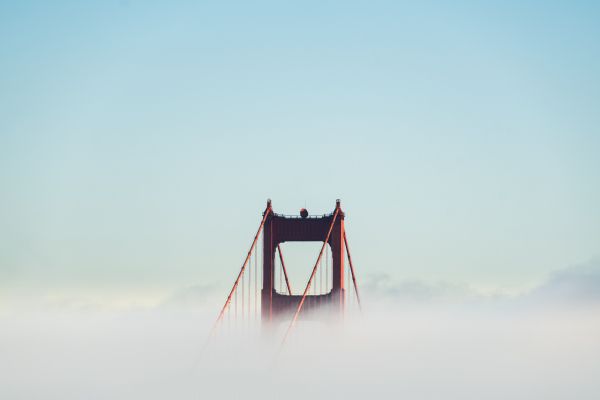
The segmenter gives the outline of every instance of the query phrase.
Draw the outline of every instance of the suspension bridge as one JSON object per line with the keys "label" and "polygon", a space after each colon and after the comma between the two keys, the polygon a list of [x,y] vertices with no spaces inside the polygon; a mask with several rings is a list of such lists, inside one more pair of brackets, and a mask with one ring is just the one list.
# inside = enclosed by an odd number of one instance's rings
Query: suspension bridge
{"label": "suspension bridge", "polygon": [[[355,271],[351,256],[345,229],[345,215],[341,208],[340,199],[336,200],[335,208],[331,213],[322,215],[310,215],[306,209],[301,209],[299,215],[286,215],[274,213],[270,198],[262,215],[262,219],[238,274],[211,330],[211,338],[223,322],[254,321],[266,328],[287,321],[288,325],[282,344],[290,333],[298,319],[319,318],[333,319],[342,317],[350,306],[355,306],[360,310],[360,299]],[[295,293],[292,288],[297,286],[297,282],[291,282],[287,271],[281,244],[288,242],[323,242],[305,285],[300,286],[303,290]]]}

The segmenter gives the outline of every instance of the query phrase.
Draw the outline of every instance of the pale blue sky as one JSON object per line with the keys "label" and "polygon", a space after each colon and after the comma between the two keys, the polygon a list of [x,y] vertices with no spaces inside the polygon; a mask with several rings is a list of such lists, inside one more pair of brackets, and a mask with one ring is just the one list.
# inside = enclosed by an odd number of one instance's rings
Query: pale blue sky
{"label": "pale blue sky", "polygon": [[4,289],[17,287],[124,286],[176,286],[206,282],[228,284],[239,268],[268,197],[272,197],[276,211],[292,213],[305,205],[315,213],[329,212],[340,197],[347,212],[347,229],[360,274],[388,272],[394,279],[449,280],[489,287],[527,286],[542,280],[550,271],[600,257],[600,7],[592,2],[503,2],[497,6],[475,2],[403,4],[399,2],[224,2],[97,2],[2,2],[0,8],[0,284]]}

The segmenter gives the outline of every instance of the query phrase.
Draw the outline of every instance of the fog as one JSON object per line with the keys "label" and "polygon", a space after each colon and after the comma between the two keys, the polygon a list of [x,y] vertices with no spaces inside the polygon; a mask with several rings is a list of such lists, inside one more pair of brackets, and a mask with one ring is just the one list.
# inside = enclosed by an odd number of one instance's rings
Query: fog
{"label": "fog", "polygon": [[[351,311],[339,322],[300,321],[285,344],[281,345],[285,323],[270,332],[262,331],[256,321],[224,323],[213,338],[204,346],[218,309],[219,297],[210,291],[194,308],[172,296],[159,306],[124,310],[75,308],[27,309],[0,316],[0,399],[105,399],[358,398],[462,399],[597,399],[600,395],[600,307],[598,287],[590,286],[596,273],[590,274],[578,269],[557,274],[534,290],[515,296],[487,296],[472,294],[447,296],[446,285],[433,285],[411,297],[407,288],[420,286],[403,284],[396,287],[405,289],[402,296],[389,285],[365,284],[363,312]],[[570,290],[552,290],[566,285]],[[581,276],[582,290],[575,276]]]}

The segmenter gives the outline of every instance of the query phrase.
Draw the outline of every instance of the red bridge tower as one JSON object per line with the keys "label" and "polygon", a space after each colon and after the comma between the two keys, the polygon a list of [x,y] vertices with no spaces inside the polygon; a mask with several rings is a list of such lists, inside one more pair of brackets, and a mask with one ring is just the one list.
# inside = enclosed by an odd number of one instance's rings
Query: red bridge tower
{"label": "red bridge tower", "polygon": [[323,246],[330,245],[332,257],[332,288],[329,293],[318,295],[306,295],[303,307],[303,313],[319,308],[343,311],[345,298],[344,275],[344,239],[345,235],[344,226],[344,214],[339,200],[336,201],[336,208],[332,213],[321,216],[288,216],[277,214],[272,211],[270,199],[262,216],[266,216],[263,237],[263,273],[261,297],[261,309],[262,321],[267,323],[275,319],[293,315],[302,299],[303,295],[287,295],[278,293],[275,289],[274,280],[276,251],[281,243],[290,242],[323,242]]}
{"label": "red bridge tower", "polygon": [[[250,318],[253,314],[256,321],[260,310],[260,318],[264,325],[288,317],[292,317],[286,335],[290,332],[301,311],[307,314],[315,310],[326,311],[330,314],[342,314],[345,310],[348,297],[345,282],[349,282],[349,276],[345,276],[344,261],[347,254],[350,275],[351,274],[356,302],[360,309],[360,298],[344,225],[345,215],[341,208],[341,204],[338,199],[332,213],[318,216],[311,215],[304,209],[297,215],[290,216],[274,213],[270,199],[262,215],[262,220],[254,239],[231,290],[211,332],[211,336],[225,315],[237,319],[239,314],[243,319]],[[280,246],[287,242],[322,242],[320,251],[302,295],[293,295]],[[324,252],[328,253],[327,249],[331,250],[332,271],[326,270],[326,282],[332,281],[331,288],[325,288],[326,292],[313,290],[313,295],[308,293],[315,281],[317,271],[321,265]],[[276,259],[278,254],[281,267],[278,278],[286,277],[287,293],[278,292],[275,287]],[[258,262],[259,251],[255,251],[261,232],[263,234],[262,265]],[[261,272],[260,307],[258,293],[259,271]],[[325,262],[327,269],[329,259],[326,255]],[[241,312],[238,313],[238,303],[241,303]]]}

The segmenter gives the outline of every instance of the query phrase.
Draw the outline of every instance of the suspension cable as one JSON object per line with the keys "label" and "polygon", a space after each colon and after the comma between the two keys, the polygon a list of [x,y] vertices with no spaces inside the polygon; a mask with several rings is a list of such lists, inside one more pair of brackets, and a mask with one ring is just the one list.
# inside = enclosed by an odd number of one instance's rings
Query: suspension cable
{"label": "suspension cable", "polygon": [[326,292],[329,292],[329,248],[327,245],[326,250],[326,260],[325,258],[326,264],[326,274],[325,272],[326,277],[325,288]]}
{"label": "suspension cable", "polygon": [[291,320],[290,324],[282,341],[281,346],[283,346],[288,336],[296,321],[304,303],[312,282],[314,278],[325,248],[327,244],[335,223],[340,209],[339,207],[336,207],[335,213],[334,213],[331,224],[328,231],[327,235],[319,253],[319,255],[316,261],[310,277],[292,320]]}
{"label": "suspension cable", "polygon": [[282,286],[283,288],[283,278],[281,262],[279,262],[279,267],[277,270],[278,275],[279,279],[279,292],[282,293],[283,293]]}
{"label": "suspension cable", "polygon": [[247,300],[247,315],[248,319],[249,319],[251,307],[251,290],[252,272],[252,268],[251,261],[252,257],[249,258],[248,269],[248,274],[247,272],[248,278],[248,284],[247,291],[248,295]]}
{"label": "suspension cable", "polygon": [[255,320],[257,319],[258,311],[257,299],[258,299],[257,281],[258,273],[259,266],[257,262],[258,256],[258,248],[256,248],[254,252],[255,257],[254,260],[255,269],[254,272],[255,277],[254,292],[254,302]]}
{"label": "suspension cable", "polygon": [[238,292],[236,290],[247,264],[254,248],[257,242],[259,235],[263,229],[266,220],[272,211],[270,203],[264,213],[263,218],[257,231],[255,235],[254,239],[243,264],[238,275],[230,292],[212,328],[208,338],[209,340],[213,335],[217,325],[222,319],[225,311],[227,307],[230,303],[232,299],[233,294]]}
{"label": "suspension cable", "polygon": [[320,284],[319,289],[319,293],[320,295],[323,294],[323,268],[320,268],[319,270],[320,278],[319,282]]}
{"label": "suspension cable", "polygon": [[352,276],[356,298],[360,310],[362,311],[361,303],[356,278],[355,271],[353,265],[346,235],[345,230],[344,232],[344,241],[348,258],[350,269]]}
{"label": "suspension cable", "polygon": [[351,292],[350,281],[350,273],[349,268],[350,267],[346,266],[346,275],[347,275],[346,279],[347,283],[346,284],[347,288],[346,291],[347,295],[346,296],[348,305],[350,305],[350,296]]}
{"label": "suspension cable", "polygon": [[285,265],[285,264],[280,246],[278,244],[277,248],[284,276],[288,292],[289,295],[292,295],[291,285],[290,284],[289,279]]}
{"label": "suspension cable", "polygon": [[245,312],[245,274],[242,274],[241,283],[241,310],[242,320],[244,320]]}

